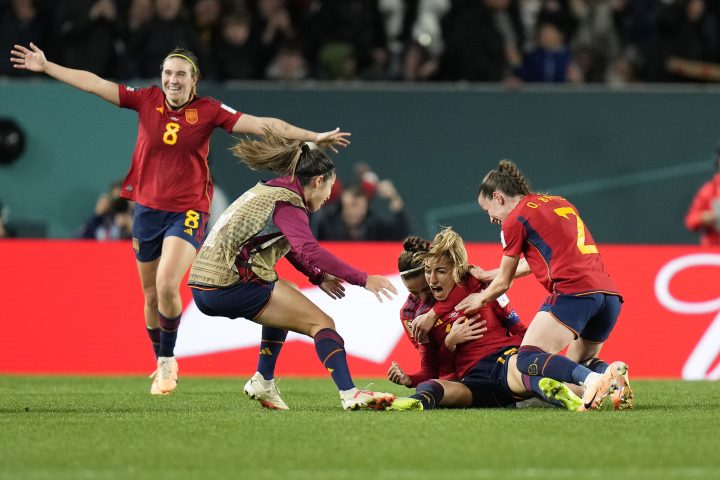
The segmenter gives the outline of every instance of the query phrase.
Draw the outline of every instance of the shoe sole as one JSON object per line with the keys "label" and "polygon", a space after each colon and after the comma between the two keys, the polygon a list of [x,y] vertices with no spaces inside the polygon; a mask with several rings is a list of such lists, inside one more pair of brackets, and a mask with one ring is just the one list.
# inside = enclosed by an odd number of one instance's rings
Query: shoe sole
{"label": "shoe sole", "polygon": [[616,392],[611,396],[614,410],[633,409],[634,397],[629,381],[628,374],[629,367],[624,363],[613,373],[617,373],[616,384]]}

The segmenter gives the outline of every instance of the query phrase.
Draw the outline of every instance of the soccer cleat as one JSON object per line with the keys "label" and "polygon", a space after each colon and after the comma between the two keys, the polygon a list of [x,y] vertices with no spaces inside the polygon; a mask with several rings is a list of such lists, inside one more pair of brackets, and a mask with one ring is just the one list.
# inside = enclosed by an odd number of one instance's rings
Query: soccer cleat
{"label": "soccer cleat", "polygon": [[408,397],[398,397],[385,409],[392,411],[401,411],[420,410],[424,410],[422,403],[419,399]]}
{"label": "soccer cleat", "polygon": [[157,382],[157,389],[162,394],[167,394],[175,390],[177,386],[178,372],[178,365],[175,357],[158,357],[155,381]]}
{"label": "soccer cleat", "polygon": [[634,396],[630,384],[628,376],[628,367],[624,362],[616,361],[609,365],[608,369],[615,382],[616,389],[611,395],[611,401],[615,410],[631,409],[633,406]]}
{"label": "soccer cleat", "polygon": [[600,407],[604,399],[613,393],[616,389],[616,381],[612,376],[613,368],[608,368],[604,374],[594,381],[585,384],[585,390],[582,399],[583,404],[578,409],[578,411],[585,411],[597,409]]}
{"label": "soccer cleat", "polygon": [[167,395],[170,393],[164,393],[160,391],[158,382],[157,369],[148,377],[153,379],[150,390],[151,395]]}
{"label": "soccer cleat", "polygon": [[248,380],[243,389],[244,393],[251,399],[256,400],[265,408],[277,410],[289,410],[289,408],[280,396],[280,393],[273,379],[267,382],[258,371]]}
{"label": "soccer cleat", "polygon": [[560,402],[567,410],[576,411],[583,405],[583,400],[574,393],[562,382],[549,378],[542,378],[539,382],[540,389],[547,398]]}
{"label": "soccer cleat", "polygon": [[366,390],[361,390],[356,388],[343,392],[339,392],[342,406],[344,410],[352,410],[365,409],[382,410],[391,405],[395,398],[392,394],[381,392],[377,392]]}

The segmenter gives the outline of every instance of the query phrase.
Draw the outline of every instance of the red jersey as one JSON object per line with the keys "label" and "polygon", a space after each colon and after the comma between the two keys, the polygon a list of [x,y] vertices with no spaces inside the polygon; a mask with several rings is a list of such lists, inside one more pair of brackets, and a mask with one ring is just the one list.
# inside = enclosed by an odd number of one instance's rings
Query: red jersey
{"label": "red jersey", "polygon": [[217,127],[221,127],[230,132],[242,114],[209,97],[196,97],[180,110],[171,110],[166,103],[164,94],[158,86],[140,89],[119,85],[120,107],[137,110],[139,120],[138,135],[130,169],[122,185],[122,196],[151,208],[173,212],[183,212],[189,210],[209,212],[213,189],[208,161],[211,133]]}
{"label": "red jersey", "polygon": [[410,330],[409,326],[413,319],[420,315],[428,312],[431,307],[411,295],[409,295],[400,312],[400,319],[406,334],[409,339],[418,351],[421,358],[421,366],[419,371],[409,374],[411,381],[411,387],[415,387],[422,382],[430,379],[457,380],[455,370],[454,353],[449,351],[444,344],[438,344],[434,338],[430,337],[428,343],[424,344],[420,344],[414,339]]}
{"label": "red jersey", "polygon": [[[521,343],[526,327],[518,320],[510,320],[515,323],[511,326],[504,320],[510,316],[504,312],[513,311],[508,303],[504,308],[496,300],[484,306],[477,312],[486,323],[487,330],[481,338],[457,345],[455,352],[455,374],[461,379],[480,361],[505,347],[518,347]],[[432,307],[439,318],[429,334],[437,344],[443,345],[452,325],[462,314],[453,309],[459,302],[470,294],[480,291],[487,286],[468,274],[460,284],[455,285],[445,300],[437,301]],[[518,335],[511,334],[518,331]]]}
{"label": "red jersey", "polygon": [[536,194],[532,193],[523,197],[518,205],[513,209],[502,223],[501,236],[504,255],[517,257],[523,254],[531,270],[541,284],[551,293],[574,295],[592,293],[601,293],[618,294],[618,290],[613,280],[605,269],[597,247],[589,231],[579,216],[575,207],[562,197]]}
{"label": "red jersey", "polygon": [[703,223],[701,217],[704,211],[713,210],[713,202],[720,202],[720,172],[709,181],[704,184],[697,193],[694,198],[685,219],[686,227],[692,231],[699,231],[702,233],[701,240],[701,245],[720,245],[720,229]]}

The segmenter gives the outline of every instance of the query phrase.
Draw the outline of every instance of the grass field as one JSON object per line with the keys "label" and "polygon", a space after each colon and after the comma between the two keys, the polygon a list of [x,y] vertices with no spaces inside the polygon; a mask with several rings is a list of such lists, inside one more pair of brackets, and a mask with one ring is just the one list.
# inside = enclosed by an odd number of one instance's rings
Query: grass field
{"label": "grass field", "polygon": [[[720,382],[634,381],[638,405],[633,411],[574,413],[551,409],[494,410],[438,410],[430,412],[343,412],[331,380],[283,379],[279,384],[291,412],[266,411],[240,394],[244,379],[183,377],[177,393],[167,397],[151,397],[147,392],[149,379],[136,377],[40,377],[0,376],[0,479],[224,479],[474,479],[546,478],[623,479],[720,478]],[[373,387],[401,394],[408,391],[380,380]]]}

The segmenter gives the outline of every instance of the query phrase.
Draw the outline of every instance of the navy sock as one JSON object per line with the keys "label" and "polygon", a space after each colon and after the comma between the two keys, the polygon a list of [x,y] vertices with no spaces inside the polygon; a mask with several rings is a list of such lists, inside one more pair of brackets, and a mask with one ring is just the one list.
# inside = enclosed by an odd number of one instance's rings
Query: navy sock
{"label": "navy sock", "polygon": [[517,367],[522,373],[532,376],[548,377],[560,381],[581,384],[592,371],[588,368],[573,361],[562,355],[552,354],[548,353],[537,347],[531,346],[521,346],[518,352]]}
{"label": "navy sock", "polygon": [[420,400],[423,406],[424,410],[431,410],[436,408],[444,397],[444,389],[442,385],[436,381],[430,380],[419,384],[416,389],[416,393],[410,396],[410,398],[414,398]]}
{"label": "navy sock", "polygon": [[609,365],[601,359],[597,358],[593,358],[591,359],[580,363],[592,371],[598,373],[603,374],[606,370]]}
{"label": "navy sock", "polygon": [[146,327],[148,335],[152,344],[153,349],[156,359],[159,355],[160,345],[160,328],[154,328]]}
{"label": "navy sock", "polygon": [[326,327],[315,334],[314,339],[316,351],[319,358],[323,365],[330,373],[339,390],[349,390],[355,387],[351,377],[347,363],[343,338],[334,330]]}
{"label": "navy sock", "polygon": [[262,375],[265,380],[270,380],[274,378],[274,372],[277,360],[289,330],[285,330],[272,327],[263,326],[258,361],[257,371]]}
{"label": "navy sock", "polygon": [[539,386],[540,380],[547,377],[534,376],[530,376],[523,373],[521,376],[524,387],[529,391],[535,393],[538,397],[547,402],[557,406],[564,407],[562,403],[556,400],[548,398],[542,391]]}
{"label": "navy sock", "polygon": [[170,357],[174,356],[174,352],[177,336],[177,331],[180,323],[181,315],[171,318],[166,317],[158,311],[158,316],[160,327],[160,343],[158,355],[160,357]]}

